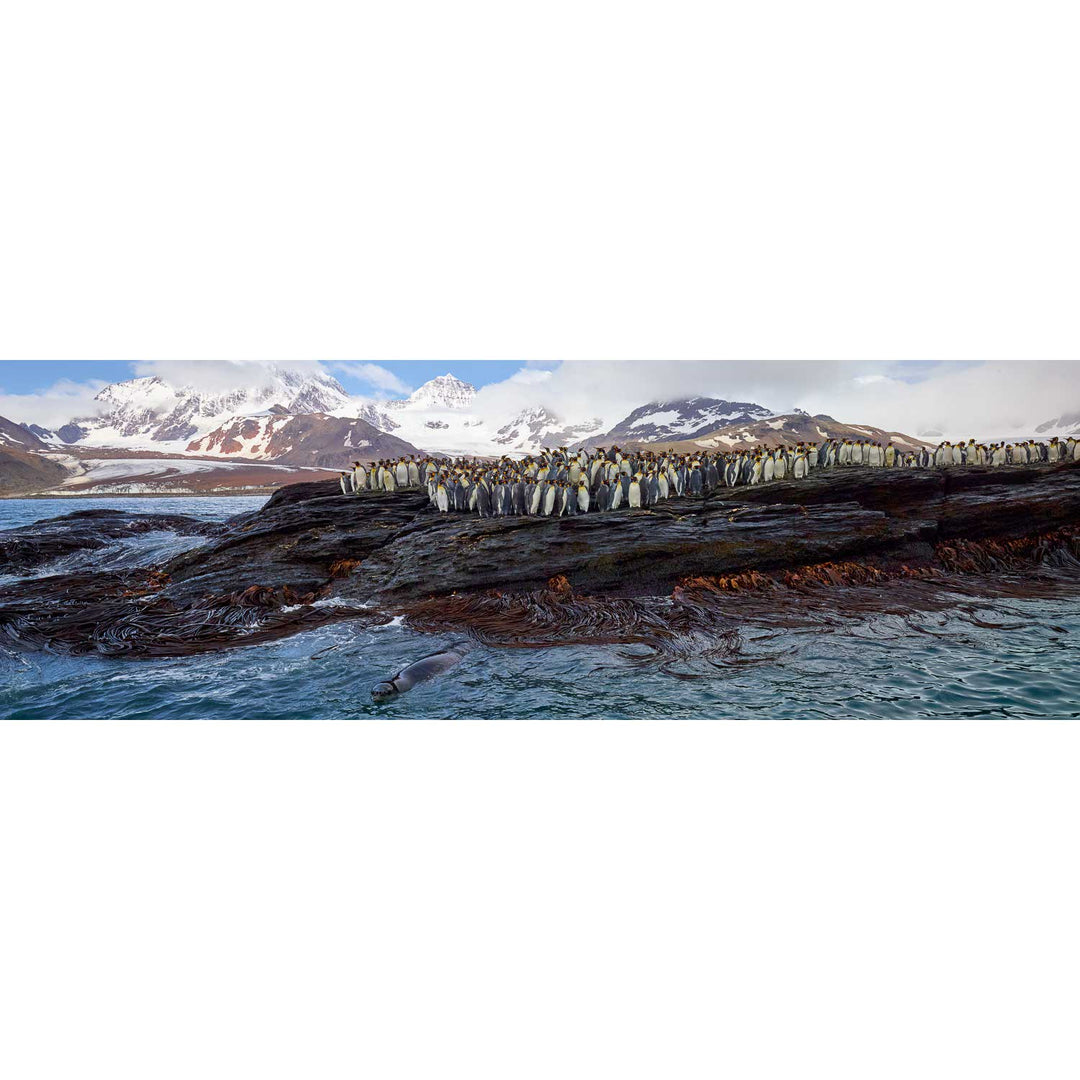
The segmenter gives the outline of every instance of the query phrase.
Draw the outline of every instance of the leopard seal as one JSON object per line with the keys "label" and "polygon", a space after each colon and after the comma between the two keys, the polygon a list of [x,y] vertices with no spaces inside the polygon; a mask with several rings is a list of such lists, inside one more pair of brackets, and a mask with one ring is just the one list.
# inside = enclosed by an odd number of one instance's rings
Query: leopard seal
{"label": "leopard seal", "polygon": [[371,689],[371,696],[374,702],[383,702],[407,691],[417,684],[443,673],[458,664],[469,652],[469,645],[461,643],[421,658],[407,666],[390,678],[376,683]]}

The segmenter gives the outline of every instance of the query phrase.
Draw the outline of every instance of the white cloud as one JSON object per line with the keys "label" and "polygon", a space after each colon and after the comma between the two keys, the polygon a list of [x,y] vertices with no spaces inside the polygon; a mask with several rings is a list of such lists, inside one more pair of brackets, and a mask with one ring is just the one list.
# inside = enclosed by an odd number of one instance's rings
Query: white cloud
{"label": "white cloud", "polygon": [[1031,434],[1036,425],[1080,407],[1080,362],[1015,361],[1010,363],[938,364],[926,377],[915,383],[888,374],[870,384],[854,376],[807,389],[796,402],[811,413],[826,412],[840,420],[868,423],[913,434],[933,430],[942,432],[945,437],[992,439],[1018,434]]}
{"label": "white cloud", "polygon": [[293,361],[279,365],[267,361],[203,360],[146,360],[135,362],[134,367],[136,377],[156,375],[175,386],[192,385],[205,392],[221,392],[245,386],[262,385],[273,367],[278,366],[292,371],[323,372],[324,368],[318,361]]}
{"label": "white cloud", "polygon": [[51,429],[64,425],[74,417],[93,415],[100,408],[94,397],[107,383],[100,380],[89,380],[82,383],[63,378],[45,390],[28,394],[6,394],[0,391],[0,415],[18,423],[36,424]]}
{"label": "white cloud", "polygon": [[377,364],[364,362],[338,362],[331,365],[333,371],[349,375],[385,393],[409,394],[412,388],[391,371]]}
{"label": "white cloud", "polygon": [[598,415],[608,427],[645,402],[702,396],[754,402],[779,413],[798,406],[812,413],[826,413],[843,422],[864,423],[913,434],[933,429],[954,437],[997,438],[1013,433],[1030,433],[1037,424],[1080,407],[1080,362],[945,362],[911,365],[872,361],[566,361],[550,372],[525,367],[501,383],[482,388],[475,404],[484,415],[505,416],[530,406],[543,405],[572,424]]}

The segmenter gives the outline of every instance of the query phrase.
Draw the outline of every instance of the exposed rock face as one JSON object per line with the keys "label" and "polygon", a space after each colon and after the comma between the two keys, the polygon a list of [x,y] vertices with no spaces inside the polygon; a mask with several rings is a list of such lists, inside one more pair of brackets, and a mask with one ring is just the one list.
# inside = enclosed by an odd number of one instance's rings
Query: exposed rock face
{"label": "exposed rock face", "polygon": [[924,445],[923,441],[900,432],[889,431],[872,426],[841,423],[825,414],[811,416],[801,409],[791,413],[755,419],[749,422],[735,422],[714,428],[707,433],[678,442],[664,442],[663,446],[669,446],[680,452],[697,453],[703,449],[736,450],[751,450],[780,445],[793,446],[800,442],[818,443],[825,439],[869,440],[884,445],[891,441],[902,450],[912,450]]}
{"label": "exposed rock face", "polygon": [[67,474],[67,470],[58,463],[41,455],[50,449],[32,430],[0,416],[0,493],[9,494],[35,490],[59,484]]}
{"label": "exposed rock face", "polygon": [[148,532],[168,530],[184,535],[202,534],[215,529],[217,525],[181,515],[140,513],[103,509],[78,511],[18,528],[0,531],[0,573],[11,574],[30,570],[77,551],[97,550],[114,540],[122,539]]}
{"label": "exposed rock face", "polygon": [[0,448],[21,450],[29,452],[44,452],[50,449],[30,428],[16,423],[0,415]]}
{"label": "exposed rock face", "polygon": [[96,397],[98,415],[78,418],[57,430],[56,435],[65,443],[77,443],[91,436],[98,445],[147,445],[184,440],[209,431],[236,414],[260,411],[278,404],[291,413],[330,412],[348,404],[349,396],[335,379],[321,372],[296,371],[268,364],[257,385],[240,386],[214,393],[190,385],[176,386],[157,376],[146,376],[108,385]]}
{"label": "exposed rock face", "polygon": [[498,429],[492,441],[513,451],[535,452],[539,448],[553,448],[570,444],[596,433],[603,426],[598,418],[575,425],[567,425],[543,406],[524,409],[509,422]]}
{"label": "exposed rock face", "polygon": [[1035,432],[1040,435],[1057,435],[1061,437],[1077,434],[1080,430],[1080,410],[1075,410],[1051,419],[1035,427]]}
{"label": "exposed rock face", "polygon": [[649,403],[634,410],[607,432],[592,434],[578,445],[588,446],[639,443],[651,443],[699,438],[724,426],[734,424],[752,424],[771,415],[769,410],[757,404],[748,402],[734,402],[706,397],[697,397],[683,400]]}
{"label": "exposed rock face", "polygon": [[[212,542],[170,560],[150,586],[154,602],[139,608],[181,628],[169,637],[170,648],[182,648],[184,619],[197,611],[203,627],[208,604],[251,606],[240,596],[259,597],[263,607],[282,606],[285,598],[326,596],[366,603],[383,612],[404,611],[429,597],[545,589],[552,578],[564,577],[575,595],[622,597],[668,596],[686,579],[776,574],[822,563],[861,564],[872,580],[878,570],[951,570],[937,553],[962,541],[1006,542],[1080,524],[1080,465],[1070,464],[1008,468],[958,467],[942,470],[848,469],[814,473],[807,479],[717,492],[703,499],[675,499],[654,508],[555,519],[523,518],[480,519],[473,515],[436,513],[422,492],[343,496],[332,480],[280,488],[262,509],[213,527]],[[125,620],[124,648],[138,652],[140,637],[128,579],[117,579],[115,600],[103,599],[102,582],[93,582],[94,618]],[[43,534],[79,534],[80,528],[68,518],[3,534],[8,566],[30,565],[19,544],[44,544]],[[0,630],[38,625],[30,588],[13,607],[0,593]],[[77,606],[83,584],[45,578],[65,593],[65,602]],[[236,643],[224,629],[204,647]],[[100,537],[102,519],[84,518]]]}
{"label": "exposed rock face", "polygon": [[355,459],[369,460],[420,454],[418,448],[412,444],[376,429],[363,419],[337,417],[321,413],[294,415],[276,413],[271,415],[236,417],[202,438],[191,442],[186,449],[190,452],[287,464],[328,468],[348,468]]}

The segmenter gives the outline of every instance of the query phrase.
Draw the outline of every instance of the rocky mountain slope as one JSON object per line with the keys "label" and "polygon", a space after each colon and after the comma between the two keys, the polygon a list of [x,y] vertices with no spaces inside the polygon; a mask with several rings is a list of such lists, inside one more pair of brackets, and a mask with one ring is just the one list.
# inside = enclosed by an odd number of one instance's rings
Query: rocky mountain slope
{"label": "rocky mountain slope", "polygon": [[[826,438],[875,441],[884,445],[890,441],[905,450],[927,445],[923,441],[902,433],[887,431],[873,426],[842,423],[825,414],[811,415],[797,411],[751,422],[726,425],[700,438],[650,444],[656,449],[661,445],[683,452],[693,453],[703,450],[748,450],[768,446],[786,445],[792,446],[800,442],[820,442]],[[625,445],[634,445],[629,439]]]}
{"label": "rocky mountain slope", "polygon": [[188,452],[201,454],[325,468],[348,468],[354,460],[368,460],[419,454],[420,450],[413,444],[377,429],[363,419],[333,416],[320,412],[309,412],[295,416],[279,409],[260,416],[237,417],[187,446]]}
{"label": "rocky mountain slope", "polygon": [[276,406],[290,413],[333,412],[347,404],[351,398],[336,380],[320,372],[297,371],[268,365],[264,381],[215,393],[192,385],[174,385],[155,375],[107,385],[95,398],[99,408],[95,415],[76,418],[54,431],[33,427],[40,437],[54,443],[105,446],[151,447],[182,451],[191,440],[211,432],[239,414],[255,413]]}
{"label": "rocky mountain slope", "polygon": [[51,448],[31,430],[0,415],[0,449],[36,453],[45,453]]}
{"label": "rocky mountain slope", "polygon": [[1064,438],[1070,435],[1080,435],[1080,410],[1062,414],[1039,425],[1034,429],[1036,434],[1043,437],[1056,436]]}
{"label": "rocky mountain slope", "polygon": [[634,443],[651,443],[695,439],[732,424],[752,424],[772,415],[768,409],[754,403],[730,401],[706,397],[649,403],[634,410],[618,423],[606,431],[594,434],[576,444],[589,446],[600,445],[607,446]]}
{"label": "rocky mountain slope", "polygon": [[0,494],[15,494],[53,486],[61,482],[67,474],[67,470],[60,464],[43,455],[48,451],[49,447],[33,433],[5,417],[0,417]]}
{"label": "rocky mountain slope", "polygon": [[[448,373],[429,380],[403,399],[374,400],[350,396],[337,380],[324,373],[268,365],[263,381],[222,391],[171,384],[156,375],[108,385],[97,395],[98,414],[76,419],[54,431],[23,424],[21,430],[55,450],[105,450],[141,454],[153,450],[174,455],[215,455],[227,460],[276,461],[283,464],[339,468],[357,457],[375,458],[414,453],[478,456],[524,455],[559,446],[686,444],[685,449],[724,448],[835,437],[889,438],[877,428],[840,425],[829,418],[811,418],[797,411],[777,417],[759,403],[703,397],[651,402],[635,408],[612,426],[611,415],[570,423],[555,409],[536,400],[533,389],[523,384],[519,401],[494,406],[472,385]],[[897,435],[900,445],[917,445],[917,440]]]}
{"label": "rocky mountain slope", "polygon": [[578,425],[568,425],[542,406],[522,410],[517,416],[496,431],[493,441],[506,452],[536,453],[539,449],[550,449],[570,444],[588,437],[602,427],[602,423],[598,418]]}

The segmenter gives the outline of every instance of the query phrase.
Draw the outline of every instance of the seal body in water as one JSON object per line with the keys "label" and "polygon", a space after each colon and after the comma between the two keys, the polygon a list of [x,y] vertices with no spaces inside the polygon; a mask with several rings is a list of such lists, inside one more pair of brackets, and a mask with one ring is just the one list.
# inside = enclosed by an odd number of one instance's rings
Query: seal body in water
{"label": "seal body in water", "polygon": [[424,657],[407,666],[389,679],[376,683],[371,690],[372,699],[378,703],[407,691],[416,685],[448,670],[462,660],[469,650],[467,645],[455,645],[444,650]]}

